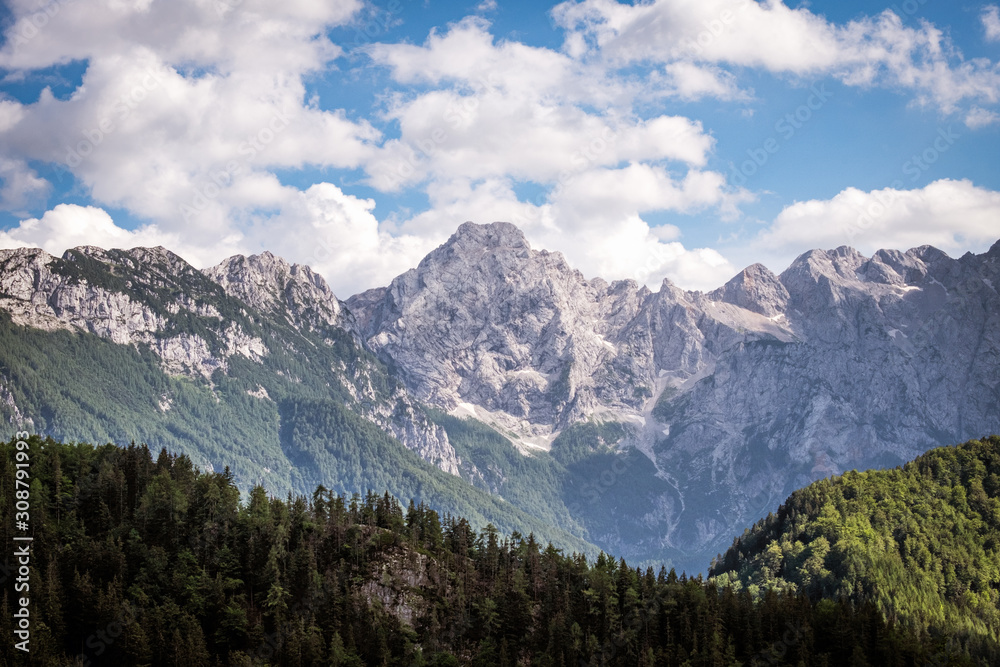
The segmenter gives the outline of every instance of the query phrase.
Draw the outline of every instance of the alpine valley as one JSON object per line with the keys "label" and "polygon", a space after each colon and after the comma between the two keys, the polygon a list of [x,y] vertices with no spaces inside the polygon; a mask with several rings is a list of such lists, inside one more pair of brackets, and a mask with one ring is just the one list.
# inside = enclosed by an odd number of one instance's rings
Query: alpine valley
{"label": "alpine valley", "polygon": [[164,248],[112,250],[80,246],[57,258],[37,249],[0,250],[0,416],[12,426],[65,441],[139,443],[185,455],[206,472],[228,469],[244,492],[260,483],[271,495],[312,494],[318,485],[342,494],[384,491],[507,533],[517,531],[566,550],[595,555],[600,549],[630,561],[699,572],[738,535],[802,486],[849,470],[898,466],[932,448],[1000,432],[1000,241],[987,253],[953,259],[933,247],[879,251],[869,258],[848,247],[804,253],[780,275],[754,264],[711,293],[683,291],[666,280],[655,293],[633,281],[588,280],[556,253],[533,249],[514,225],[465,223],[448,241],[390,284],[340,301],[319,274],[271,255],[236,256],[201,272]]}

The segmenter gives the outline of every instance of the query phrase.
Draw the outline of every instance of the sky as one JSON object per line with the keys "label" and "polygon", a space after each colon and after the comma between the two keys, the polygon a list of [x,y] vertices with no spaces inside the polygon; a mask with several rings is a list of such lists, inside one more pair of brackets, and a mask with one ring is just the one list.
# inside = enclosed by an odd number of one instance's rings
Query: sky
{"label": "sky", "polygon": [[560,252],[588,278],[633,279],[657,289],[665,278],[686,289],[712,290],[755,261],[779,272],[805,250],[851,245],[864,253],[932,244],[954,257],[986,251],[1000,236],[1000,11],[996,3],[933,0],[781,2],[777,0],[658,0],[628,4],[611,0],[443,2],[410,0],[5,0],[0,9],[0,247],[38,246],[55,255],[80,245],[123,248],[164,245],[201,269],[232,255],[269,251],[320,271],[340,298],[386,284],[448,238],[462,222],[510,221],[521,228],[534,248]]}

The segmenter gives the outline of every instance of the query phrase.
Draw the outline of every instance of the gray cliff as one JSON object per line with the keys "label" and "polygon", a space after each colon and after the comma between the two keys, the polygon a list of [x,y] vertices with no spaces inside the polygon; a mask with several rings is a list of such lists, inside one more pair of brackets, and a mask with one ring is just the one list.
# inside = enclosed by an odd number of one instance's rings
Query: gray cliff
{"label": "gray cliff", "polygon": [[[760,265],[750,266],[712,293],[684,291],[666,280],[655,293],[631,281],[588,280],[559,254],[533,249],[513,224],[463,224],[446,243],[387,285],[340,301],[316,272],[269,254],[236,256],[201,272],[163,248],[116,250],[80,247],[57,259],[37,249],[0,250],[0,308],[18,325],[49,331],[86,332],[117,344],[150,350],[164,373],[195,379],[211,390],[223,375],[259,368],[295,383],[289,369],[308,366],[348,407],[442,470],[477,484],[516,478],[518,465],[457,454],[441,421],[426,405],[460,417],[475,416],[512,440],[522,455],[543,462],[561,488],[555,491],[588,541],[632,560],[669,559],[702,567],[748,525],[775,508],[791,491],[819,478],[853,469],[898,465],[930,448],[1000,431],[1000,241],[987,253],[954,259],[931,247],[879,251],[869,258],[847,247],[806,252],[779,276]],[[581,470],[545,454],[559,435],[586,421],[625,423],[629,435],[616,444],[621,460],[633,455],[645,464]],[[24,406],[16,405],[13,368],[0,374],[0,408],[20,423]],[[251,384],[244,394],[274,403],[263,386]],[[170,410],[171,397],[164,395],[160,411]]]}
{"label": "gray cliff", "polygon": [[1000,242],[984,255],[953,259],[933,248],[879,252],[869,259],[850,248],[805,253],[778,277],[759,264],[748,267],[724,286],[708,294],[681,290],[666,281],[656,294],[629,281],[586,280],[559,255],[531,249],[518,229],[505,222],[482,226],[466,223],[443,245],[389,285],[346,301],[370,347],[394,362],[415,396],[459,415],[472,414],[516,436],[525,452],[544,447],[566,426],[588,418],[632,424],[632,437],[625,442],[646,454],[673,490],[657,498],[636,521],[649,528],[645,544],[624,543],[613,533],[590,538],[627,556],[663,552],[684,554],[725,547],[732,536],[775,507],[793,490],[818,478],[856,468],[897,465],[932,447],[1000,432]]}
{"label": "gray cliff", "polygon": [[[149,347],[167,374],[202,378],[211,384],[214,372],[228,373],[231,359],[237,355],[258,363],[270,354],[274,345],[306,351],[309,345],[283,335],[274,326],[286,325],[315,332],[331,346],[338,330],[356,340],[353,321],[323,279],[307,267],[292,265],[268,253],[249,257],[235,256],[201,273],[170,251],[159,247],[108,251],[86,245],[66,252],[60,259],[37,249],[0,250],[0,309],[9,313],[14,323],[50,331],[60,329],[85,331],[118,344]],[[439,468],[457,476],[461,463],[442,428],[430,422],[401,386],[389,396],[376,396],[369,367],[329,368],[330,380],[342,384],[361,414]],[[217,305],[223,293],[233,298],[227,302],[236,312],[221,313]],[[263,389],[247,392],[261,400],[272,400]],[[164,397],[163,409],[169,409],[170,397]],[[0,399],[8,392],[0,383]],[[184,326],[194,320],[199,326]]]}

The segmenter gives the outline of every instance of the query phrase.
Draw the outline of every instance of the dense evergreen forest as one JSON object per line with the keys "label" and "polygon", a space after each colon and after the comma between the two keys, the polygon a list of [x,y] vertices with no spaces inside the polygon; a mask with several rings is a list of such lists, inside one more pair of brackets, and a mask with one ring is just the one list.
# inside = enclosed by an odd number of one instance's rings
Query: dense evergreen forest
{"label": "dense evergreen forest", "polygon": [[[12,647],[12,562],[2,562],[5,585],[0,607],[1,664],[67,665],[611,665],[988,665],[1000,658],[992,642],[951,641],[945,634],[915,629],[884,616],[875,601],[815,596],[816,591],[740,590],[665,570],[635,569],[602,553],[594,563],[517,533],[503,535],[491,526],[477,533],[464,518],[440,515],[423,505],[404,507],[388,494],[337,495],[319,486],[310,497],[271,498],[258,486],[243,501],[230,473],[200,473],[186,456],[154,455],[145,447],[70,445],[30,438],[31,571],[31,654],[16,654]],[[4,544],[13,544],[14,442],[0,445],[0,500]]]}
{"label": "dense evergreen forest", "polygon": [[900,467],[891,470],[853,471],[836,478],[821,480],[792,494],[781,508],[736,539],[732,547],[714,563],[710,573],[719,586],[732,586],[759,598],[763,591],[775,589],[816,598],[847,598],[875,603],[884,617],[919,633],[946,634],[974,647],[1000,641],[1000,437],[994,436],[953,447],[937,448]]}

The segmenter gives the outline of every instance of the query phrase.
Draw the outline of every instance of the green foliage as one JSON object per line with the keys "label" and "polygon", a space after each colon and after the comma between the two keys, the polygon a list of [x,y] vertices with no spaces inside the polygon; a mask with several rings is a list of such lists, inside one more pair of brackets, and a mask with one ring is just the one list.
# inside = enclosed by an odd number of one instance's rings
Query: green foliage
{"label": "green foliage", "polygon": [[546,452],[539,450],[526,455],[520,452],[510,440],[487,425],[473,418],[460,419],[429,408],[425,411],[431,420],[445,429],[450,443],[464,464],[463,477],[475,486],[498,496],[512,505],[552,525],[563,527],[576,535],[583,535],[582,525],[569,512],[560,492],[565,476],[565,470]]}
{"label": "green foliage", "polygon": [[627,426],[617,422],[600,422],[590,421],[585,423],[575,424],[564,430],[553,442],[551,448],[551,455],[558,462],[564,465],[570,465],[581,461],[595,454],[613,453],[616,444],[628,434]]}
{"label": "green foliage", "polygon": [[[672,491],[667,483],[657,476],[655,466],[640,452],[632,448],[619,449],[620,442],[629,434],[629,427],[621,423],[593,421],[568,427],[553,441],[550,452],[533,451],[528,455],[521,454],[509,440],[486,425],[473,419],[458,419],[430,409],[428,415],[444,428],[462,461],[475,464],[475,473],[467,469],[465,478],[502,497],[505,501],[551,525],[556,525],[607,550],[619,550],[626,545],[637,545],[649,539],[649,529],[635,519],[646,514],[658,495]],[[648,552],[642,556],[649,563],[652,559]]]}
{"label": "green foliage", "polygon": [[[516,531],[531,532],[561,548],[587,553],[597,553],[597,548],[575,535],[536,515],[520,509],[520,505],[499,498],[486,491],[471,487],[461,479],[438,469],[350,410],[332,401],[288,401],[282,404],[282,446],[293,464],[298,488],[322,484],[334,491],[347,494],[368,488],[386,489],[397,498],[412,498],[445,513],[466,517],[477,529],[491,523],[506,532]],[[484,425],[472,427],[479,436],[497,445],[496,438],[501,436]],[[530,501],[520,498],[527,506]]]}
{"label": "green foliage", "polygon": [[[650,538],[648,527],[637,519],[647,513],[658,497],[672,490],[666,482],[658,477],[655,466],[644,454],[632,447],[619,448],[621,441],[629,435],[631,427],[621,423],[589,421],[566,428],[552,443],[551,455],[564,469],[562,476],[562,498],[571,513],[585,528],[587,538],[605,548],[619,551],[642,544]],[[644,564],[653,565],[647,555]]]}
{"label": "green foliage", "polygon": [[[92,440],[117,443],[152,442],[222,468],[228,465],[247,486],[261,477],[264,467],[276,471],[268,483],[275,490],[289,490],[290,483],[278,443],[278,412],[274,404],[248,395],[243,387],[254,380],[254,375],[240,382],[226,378],[213,390],[207,382],[166,375],[159,367],[159,359],[148,349],[115,344],[93,335],[68,331],[49,332],[15,325],[6,313],[0,313],[0,374],[22,416],[32,419],[34,430],[65,440]],[[13,406],[0,402],[0,417],[9,422],[14,421]]]}
{"label": "green foliage", "polygon": [[822,480],[792,494],[780,509],[745,532],[713,566],[711,573],[719,582],[737,584],[757,595],[770,588],[808,594],[812,598],[835,597],[874,603],[886,619],[916,631],[958,637],[971,641],[1000,641],[1000,437],[994,436],[980,441],[974,440],[958,446],[934,449],[902,467],[885,471],[849,472],[840,477]]}
{"label": "green foliage", "polygon": [[[147,665],[343,665],[689,665],[994,664],[999,655],[993,643],[947,643],[885,622],[874,605],[769,592],[760,599],[669,571],[640,570],[601,553],[594,562],[539,544],[534,535],[503,534],[490,524],[477,533],[464,518],[443,517],[423,504],[411,503],[405,511],[388,493],[342,496],[320,486],[307,498],[274,499],[255,486],[243,503],[229,473],[200,473],[187,457],[161,453],[155,461],[146,447],[67,445],[30,438],[32,554],[32,664]],[[15,476],[13,442],[0,444],[0,514],[11,517]],[[0,634],[11,637],[11,588],[2,589]],[[12,522],[0,522],[0,539],[10,545]]]}

